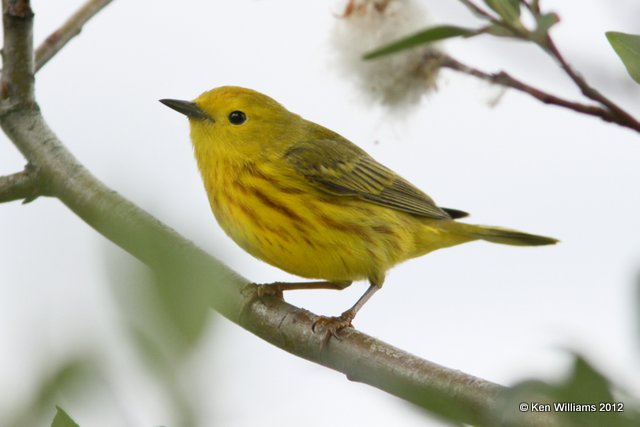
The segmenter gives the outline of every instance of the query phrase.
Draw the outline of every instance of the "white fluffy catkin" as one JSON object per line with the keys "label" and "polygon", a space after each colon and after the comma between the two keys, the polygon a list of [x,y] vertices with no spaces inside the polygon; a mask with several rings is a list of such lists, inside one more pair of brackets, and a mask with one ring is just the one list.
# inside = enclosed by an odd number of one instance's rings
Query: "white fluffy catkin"
{"label": "white fluffy catkin", "polygon": [[416,104],[424,94],[435,88],[439,67],[439,60],[433,54],[440,50],[433,45],[414,48],[387,56],[367,61],[361,59],[364,53],[424,29],[430,25],[426,12],[416,0],[348,0],[342,15],[337,17],[333,33],[333,41],[338,57],[338,64],[348,76],[353,77],[360,88],[367,96],[374,100],[391,107],[406,107]]}

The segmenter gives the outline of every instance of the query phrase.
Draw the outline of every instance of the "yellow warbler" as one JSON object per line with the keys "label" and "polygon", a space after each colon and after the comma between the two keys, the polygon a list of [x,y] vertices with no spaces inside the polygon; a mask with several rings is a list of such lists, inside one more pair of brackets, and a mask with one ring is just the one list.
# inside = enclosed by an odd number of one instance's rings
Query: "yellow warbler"
{"label": "yellow warbler", "polygon": [[368,279],[371,285],[356,304],[340,316],[321,320],[331,333],[349,325],[362,305],[382,286],[386,271],[397,263],[443,248],[479,239],[502,244],[529,246],[555,244],[555,239],[502,228],[461,223],[454,220],[468,215],[463,211],[438,207],[429,196],[375,160],[364,151],[340,135],[287,110],[270,97],[249,89],[228,86],[207,91],[193,101],[162,99],[162,103],[188,117],[195,154],[214,215],[222,228],[237,244],[254,256],[295,275],[330,281],[272,285],[278,290],[324,287],[342,289],[355,280]]}

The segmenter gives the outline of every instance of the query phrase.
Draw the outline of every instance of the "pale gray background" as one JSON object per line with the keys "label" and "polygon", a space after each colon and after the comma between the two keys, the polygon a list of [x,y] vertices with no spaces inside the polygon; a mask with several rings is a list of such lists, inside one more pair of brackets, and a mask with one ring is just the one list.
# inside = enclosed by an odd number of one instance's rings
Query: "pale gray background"
{"label": "pale gray background", "polygon": [[[246,254],[221,232],[210,212],[191,153],[186,120],[157,102],[160,97],[193,98],[206,89],[229,84],[247,86],[269,94],[292,110],[346,136],[433,196],[442,205],[472,212],[469,221],[507,226],[557,237],[563,241],[557,247],[517,248],[475,242],[405,263],[390,271],[384,289],[371,300],[355,321],[357,328],[429,360],[503,384],[511,384],[533,376],[552,380],[568,368],[567,348],[582,352],[597,366],[629,390],[639,395],[638,345],[634,302],[640,266],[640,140],[637,133],[591,118],[544,105],[510,91],[494,109],[486,105],[499,91],[473,79],[447,72],[441,78],[438,91],[408,114],[390,114],[383,108],[366,103],[350,81],[336,71],[330,38],[339,3],[287,1],[115,1],[37,75],[37,96],[48,122],[72,152],[100,179],[250,279],[262,282],[294,279]],[[128,347],[108,279],[109,258],[127,257],[54,199],[40,199],[26,206],[13,202],[0,208],[0,415],[29,396],[42,374],[70,355],[89,352],[101,359],[108,386],[103,393],[76,401],[58,402],[84,426],[139,426],[174,425],[163,394]],[[285,353],[222,319],[217,319],[188,365],[178,371],[185,388],[191,390],[203,425],[245,426],[260,425],[298,426],[353,425],[425,425],[424,415],[401,401],[372,388],[347,381],[343,376]],[[634,1],[547,1],[541,4],[560,13],[563,21],[552,32],[566,57],[596,85],[638,117],[640,89],[629,78],[602,33],[610,29],[640,34],[640,6]],[[532,46],[486,38],[447,43],[449,53],[489,71],[503,68],[527,81],[572,98],[578,93],[548,58]],[[288,295],[287,300],[319,313],[337,314],[349,306],[366,287],[362,283],[342,292],[317,291]],[[80,1],[35,1],[37,41],[49,34]],[[472,19],[456,1],[424,1],[435,22],[472,23]],[[0,174],[16,172],[25,162],[3,135],[0,139]]]}

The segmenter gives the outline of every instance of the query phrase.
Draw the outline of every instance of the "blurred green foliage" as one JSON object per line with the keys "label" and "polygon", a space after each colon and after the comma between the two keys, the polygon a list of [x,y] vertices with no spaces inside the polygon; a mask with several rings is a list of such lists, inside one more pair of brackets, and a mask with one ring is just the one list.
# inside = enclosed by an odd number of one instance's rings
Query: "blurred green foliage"
{"label": "blurred green foliage", "polygon": [[198,425],[194,402],[198,400],[192,393],[193,388],[186,384],[180,374],[182,368],[196,349],[203,335],[212,324],[211,287],[216,286],[203,276],[204,272],[195,265],[184,261],[183,257],[175,257],[170,254],[157,254],[158,263],[151,269],[127,256],[110,260],[108,270],[113,292],[131,344],[142,365],[160,386],[167,397],[176,420],[175,425],[188,427]]}
{"label": "blurred green foliage", "polygon": [[[106,257],[107,275],[114,297],[117,317],[122,323],[124,334],[124,344],[137,360],[135,366],[141,367],[168,403],[166,410],[171,416],[166,424],[184,427],[199,426],[194,403],[201,399],[194,395],[193,384],[186,384],[184,372],[190,359],[204,335],[212,325],[213,311],[211,307],[211,284],[202,277],[203,271],[189,263],[174,261],[180,257],[158,256],[158,264],[152,270],[124,252],[109,252]],[[94,354],[60,362],[52,360],[53,372],[42,378],[41,383],[30,399],[10,414],[0,414],[0,427],[30,427],[50,425],[57,427],[70,427],[78,425],[56,404],[63,404],[69,409],[75,405],[99,402],[101,392],[107,391],[107,396],[116,394],[109,385],[106,361],[97,348]],[[110,407],[115,404],[107,398],[102,404]]]}
{"label": "blurred green foliage", "polygon": [[[525,381],[512,387],[504,397],[502,402],[506,425],[517,425],[529,416],[535,416],[545,413],[554,425],[565,427],[640,427],[640,405],[638,400],[620,390],[582,356],[576,354],[570,371],[563,380],[553,383],[547,383],[536,380]],[[526,404],[526,410],[521,409],[520,404]]]}
{"label": "blurred green foliage", "polygon": [[71,417],[62,409],[60,407],[56,406],[57,411],[54,419],[50,427],[79,427],[77,423],[75,423]]}
{"label": "blurred green foliage", "polygon": [[53,411],[62,395],[72,401],[78,398],[84,393],[91,392],[93,387],[101,383],[101,378],[96,373],[96,365],[87,358],[75,358],[63,362],[48,373],[44,374],[39,385],[33,393],[29,400],[2,419],[8,419],[3,426],[18,427],[32,427],[40,425],[49,425]]}

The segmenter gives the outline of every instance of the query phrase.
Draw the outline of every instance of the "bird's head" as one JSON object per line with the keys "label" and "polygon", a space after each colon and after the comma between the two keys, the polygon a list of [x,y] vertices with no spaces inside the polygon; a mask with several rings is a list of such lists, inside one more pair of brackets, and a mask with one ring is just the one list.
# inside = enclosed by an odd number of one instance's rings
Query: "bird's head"
{"label": "bird's head", "polygon": [[196,150],[202,149],[209,151],[208,145],[221,144],[228,150],[236,149],[247,154],[259,150],[266,145],[271,145],[270,149],[276,148],[274,144],[284,143],[291,132],[295,133],[295,122],[301,118],[290,112],[272,98],[253,90],[234,86],[224,86],[204,92],[193,101],[186,101],[171,99],[163,99],[159,101],[165,105],[187,116],[191,127],[191,137]]}

